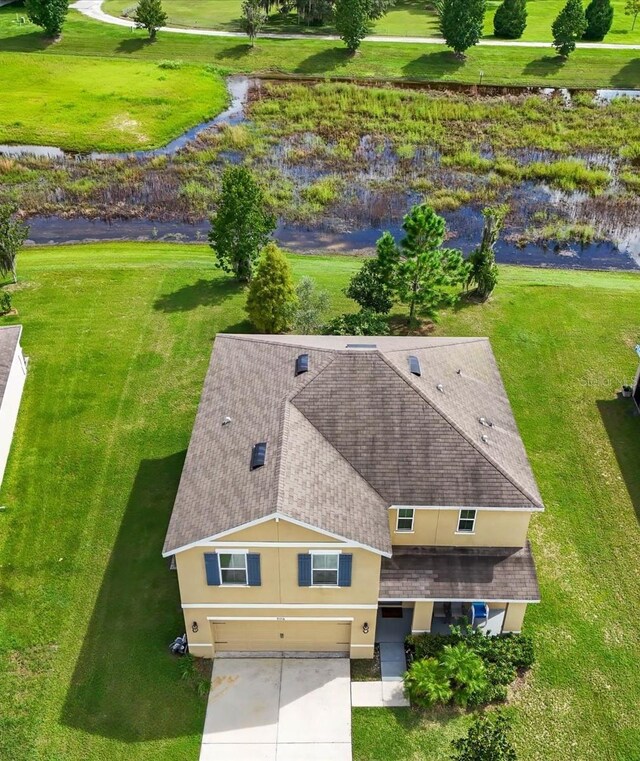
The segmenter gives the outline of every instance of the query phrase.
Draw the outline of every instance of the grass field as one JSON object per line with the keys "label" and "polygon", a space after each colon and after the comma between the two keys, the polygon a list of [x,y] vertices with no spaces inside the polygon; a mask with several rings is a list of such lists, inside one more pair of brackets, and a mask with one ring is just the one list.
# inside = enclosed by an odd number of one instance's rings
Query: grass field
{"label": "grass field", "polygon": [[79,151],[102,150],[122,150],[158,147],[195,124],[220,112],[227,101],[226,87],[221,76],[196,65],[183,66],[177,69],[165,69],[154,62],[56,56],[20,56],[0,53],[0,100],[3,104],[0,120],[0,143],[45,144]]}
{"label": "grass field", "polygon": [[349,55],[344,46],[337,43],[311,39],[300,41],[261,40],[254,50],[238,39],[195,37],[177,34],[161,34],[156,43],[149,43],[144,31],[133,31],[92,21],[72,10],[69,14],[62,40],[54,45],[46,41],[36,26],[15,24],[16,11],[7,6],[0,10],[0,48],[6,52],[59,54],[137,59],[154,61],[169,60],[211,64],[226,72],[254,72],[275,71],[304,76],[337,76],[380,79],[406,79],[444,82],[485,83],[517,85],[584,87],[635,87],[640,81],[640,54],[635,51],[603,50],[579,50],[564,63],[554,56],[552,50],[516,48],[475,48],[463,63],[444,47],[433,45],[386,43],[365,43],[356,57]]}
{"label": "grass field", "polygon": [[[12,453],[1,494],[0,533],[0,758],[15,761],[186,761],[197,758],[204,706],[165,649],[182,626],[175,578],[159,555],[213,339],[217,331],[247,331],[242,292],[215,269],[207,247],[151,244],[110,244],[90,246],[29,249],[19,259],[21,282],[13,298],[20,315],[6,322],[22,322],[30,367]],[[489,303],[444,314],[437,334],[490,335],[547,508],[531,527],[544,602],[528,612],[527,627],[536,640],[539,661],[513,701],[520,761],[633,761],[640,743],[637,611],[640,607],[636,570],[640,559],[639,419],[630,416],[631,403],[615,400],[615,390],[636,371],[632,345],[640,339],[640,277],[628,274],[534,270],[504,267],[496,295]],[[360,710],[354,713],[354,754],[357,761],[445,761],[449,738],[461,732],[468,719],[438,715],[421,719],[408,711]],[[341,289],[359,263],[352,258],[291,257],[296,277],[311,275],[331,292],[334,312],[349,308]]]}
{"label": "grass field", "polygon": [[[241,31],[240,21],[242,0],[168,0],[164,0],[163,6],[169,17],[168,25]],[[376,21],[371,33],[383,35],[439,37],[437,17],[427,0],[399,0],[382,19]],[[529,41],[552,41],[551,25],[566,0],[529,0],[527,26],[521,39]],[[624,14],[625,0],[612,0],[614,11],[614,22],[609,33],[605,38],[605,42],[627,44],[640,42],[640,25],[636,23],[636,30],[631,30],[632,18]],[[332,26],[311,27],[298,24],[296,14],[280,15],[275,8],[264,30],[271,32],[279,32],[319,34],[336,33]],[[102,7],[105,11],[117,16],[131,10],[137,4],[132,0],[105,0]],[[493,16],[501,0],[488,0],[484,36],[493,37]]]}

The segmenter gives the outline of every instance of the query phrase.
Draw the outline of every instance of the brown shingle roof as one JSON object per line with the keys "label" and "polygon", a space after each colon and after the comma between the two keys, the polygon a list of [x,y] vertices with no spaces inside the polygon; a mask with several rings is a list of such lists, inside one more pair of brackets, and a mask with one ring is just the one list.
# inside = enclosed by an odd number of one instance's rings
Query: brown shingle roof
{"label": "brown shingle roof", "polygon": [[[165,555],[194,543],[277,513],[387,553],[391,552],[386,509],[392,504],[541,508],[542,504],[487,339],[405,338],[351,338],[328,336],[237,336],[220,334],[216,340],[164,548]],[[268,442],[265,467],[249,472],[250,449],[258,441]],[[409,354],[419,355],[424,372],[420,379],[407,373]],[[298,354],[309,353],[309,371],[296,377],[293,369]],[[351,343],[377,344],[375,350],[347,349]],[[491,429],[479,424],[480,415],[496,422]],[[444,385],[444,391],[437,391],[435,380]],[[489,441],[480,438],[486,429]],[[232,423],[221,425],[227,415]]]}
{"label": "brown shingle roof", "polygon": [[393,558],[383,558],[382,562],[379,597],[384,600],[421,599],[452,600],[539,601],[540,597],[535,567],[529,544],[523,548],[398,547],[394,547]]}

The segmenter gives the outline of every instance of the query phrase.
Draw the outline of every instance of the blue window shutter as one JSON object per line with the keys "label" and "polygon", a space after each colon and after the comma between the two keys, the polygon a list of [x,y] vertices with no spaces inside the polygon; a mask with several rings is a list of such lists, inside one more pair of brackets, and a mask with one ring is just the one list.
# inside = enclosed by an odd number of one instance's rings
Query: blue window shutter
{"label": "blue window shutter", "polygon": [[217,554],[215,553],[205,553],[204,555],[207,584],[211,586],[220,586],[220,578]]}
{"label": "blue window shutter", "polygon": [[298,554],[298,586],[311,586],[311,554]]}
{"label": "blue window shutter", "polygon": [[260,586],[261,584],[260,555],[256,553],[247,553],[247,570],[248,586]]}
{"label": "blue window shutter", "polygon": [[352,554],[340,554],[339,558],[338,579],[338,585],[342,587],[347,587],[351,586],[352,566]]}

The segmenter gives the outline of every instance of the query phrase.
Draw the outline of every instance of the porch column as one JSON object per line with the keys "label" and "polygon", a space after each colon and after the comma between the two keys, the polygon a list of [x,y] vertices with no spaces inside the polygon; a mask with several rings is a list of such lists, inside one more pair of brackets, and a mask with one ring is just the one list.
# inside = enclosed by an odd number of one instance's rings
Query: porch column
{"label": "porch column", "polygon": [[433,602],[429,601],[417,601],[415,604],[412,622],[412,634],[427,632],[430,632],[433,613]]}

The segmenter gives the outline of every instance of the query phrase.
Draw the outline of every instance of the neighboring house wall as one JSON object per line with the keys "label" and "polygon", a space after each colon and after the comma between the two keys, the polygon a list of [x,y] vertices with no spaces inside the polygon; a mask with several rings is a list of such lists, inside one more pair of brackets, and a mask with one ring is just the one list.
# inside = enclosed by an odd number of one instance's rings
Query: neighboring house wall
{"label": "neighboring house wall", "polygon": [[18,344],[12,363],[0,410],[0,484],[3,478],[11,446],[16,422],[26,377],[27,368],[20,344]]}
{"label": "neighboring house wall", "polygon": [[[380,556],[367,550],[349,546],[332,538],[286,522],[273,520],[230,534],[208,546],[199,546],[176,554],[176,565],[187,630],[195,655],[213,656],[216,639],[222,636],[236,645],[217,649],[240,650],[277,650],[279,634],[284,635],[281,649],[308,650],[337,649],[329,645],[347,641],[346,649],[354,657],[372,657],[380,576]],[[214,586],[207,584],[204,554],[234,551],[243,549],[260,555],[260,586]],[[351,586],[298,586],[298,555],[323,551],[319,545],[328,545],[325,549],[352,555]],[[192,633],[191,628],[194,621],[198,624],[198,633]],[[361,630],[366,622],[369,630],[366,634]]]}
{"label": "neighboring house wall", "polygon": [[419,508],[415,509],[413,531],[396,531],[398,508],[389,508],[389,524],[393,545],[438,546],[453,546],[520,547],[525,545],[531,512],[526,510],[503,511],[499,510],[477,510],[475,524],[473,533],[458,533],[459,510],[455,509]]}

